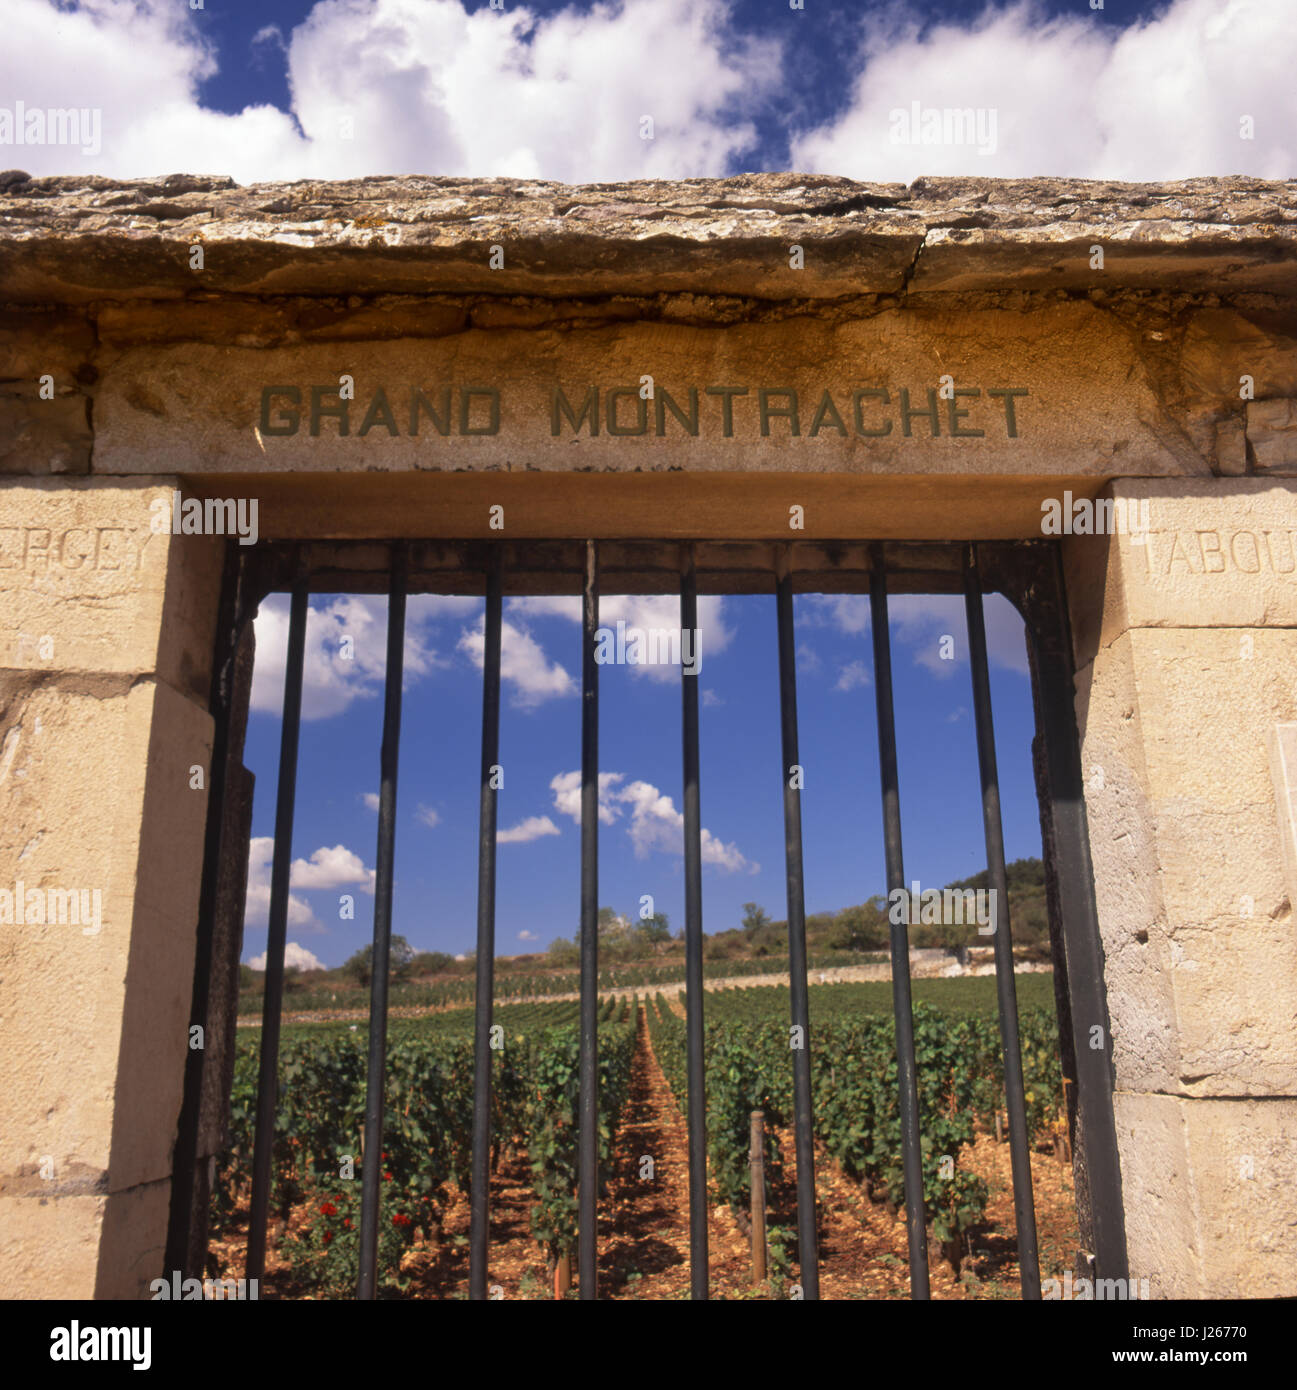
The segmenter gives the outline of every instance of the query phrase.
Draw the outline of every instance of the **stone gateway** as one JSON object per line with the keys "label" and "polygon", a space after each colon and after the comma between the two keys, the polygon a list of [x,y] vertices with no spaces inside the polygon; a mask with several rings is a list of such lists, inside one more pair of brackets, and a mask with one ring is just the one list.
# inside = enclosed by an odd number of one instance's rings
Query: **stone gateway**
{"label": "stone gateway", "polygon": [[[645,592],[671,592],[680,542],[740,586],[783,565],[863,593],[877,544],[904,565],[929,542],[977,542],[1004,567],[1032,541],[1058,575],[1061,645],[1036,663],[1037,686],[1076,677],[1062,695],[1085,792],[1050,813],[1078,828],[1093,871],[1066,910],[1097,923],[1086,962],[1110,1021],[1094,1043],[1118,1182],[1111,1211],[1085,1205],[1101,1136],[1080,1114],[1077,1179],[1083,1239],[1105,1220],[1123,1236],[1131,1298],[1297,1295],[1297,955],[1292,734],[1297,710],[1297,185],[1239,178],[1160,185],[956,178],[877,186],[795,175],[575,187],[526,180],[423,178],[237,187],[225,178],[36,178],[0,175],[0,782],[0,990],[0,1264],[7,1296],[148,1298],[157,1281],[202,1273],[187,1223],[221,1139],[234,1011],[240,864],[210,850],[247,839],[248,790],[240,754],[248,672],[230,654],[233,580],[294,543],[327,575],[341,545],[411,541],[421,578],[453,592],[491,544],[548,546],[545,557],[595,537]],[[111,1330],[71,1326],[53,1356],[148,1359]],[[190,1062],[189,1029],[204,1026],[208,1056]],[[549,593],[540,560],[518,582]],[[227,790],[219,825],[207,816],[215,784]],[[46,925],[20,921],[35,890]],[[15,145],[33,113],[10,115]],[[1047,603],[1043,580],[1021,601]]]}

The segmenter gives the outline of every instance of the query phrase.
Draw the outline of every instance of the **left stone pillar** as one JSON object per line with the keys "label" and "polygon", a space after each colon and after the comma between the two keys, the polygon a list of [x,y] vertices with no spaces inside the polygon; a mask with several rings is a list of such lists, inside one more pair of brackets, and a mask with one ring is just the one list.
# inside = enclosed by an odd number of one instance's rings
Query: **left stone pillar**
{"label": "left stone pillar", "polygon": [[182,1100],[213,730],[208,708],[223,553],[220,539],[171,534],[150,524],[170,508],[175,479],[11,479],[0,481],[0,1051],[8,1080],[0,1092],[0,1288],[6,1297],[137,1298],[162,1274],[176,1126]]}

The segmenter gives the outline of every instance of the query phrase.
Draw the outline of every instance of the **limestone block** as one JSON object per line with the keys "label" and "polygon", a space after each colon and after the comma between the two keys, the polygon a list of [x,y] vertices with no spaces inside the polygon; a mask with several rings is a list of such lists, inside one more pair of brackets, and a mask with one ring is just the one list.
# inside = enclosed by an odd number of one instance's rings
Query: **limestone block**
{"label": "limestone block", "polygon": [[1297,472],[1297,399],[1254,400],[1247,404],[1247,433],[1258,472],[1291,474]]}
{"label": "limestone block", "polygon": [[1297,1100],[1254,1101],[1196,1100],[1120,1092],[1114,1097],[1131,1276],[1149,1279],[1153,1298],[1259,1298],[1292,1297],[1297,1291],[1297,1223],[1276,1216],[1297,1208]]}
{"label": "limestone block", "polygon": [[[1285,629],[1241,634],[1227,630],[1132,629],[1105,649],[1080,682],[1089,688],[1079,710],[1091,844],[1120,1084],[1204,1094],[1297,1095],[1297,949],[1283,876],[1267,741],[1271,725],[1292,712],[1297,696],[1291,673],[1297,666],[1297,633]],[[1169,1028],[1175,1046],[1177,1085],[1140,1055],[1152,1035],[1164,1036]],[[1155,950],[1146,971],[1131,962]]]}
{"label": "limestone block", "polygon": [[[1108,644],[1129,627],[1280,627],[1297,625],[1297,484],[1256,478],[1237,479],[1114,480],[1111,498],[1125,505],[1126,533],[1095,536],[1072,535],[1063,541],[1063,552],[1077,668],[1087,666],[1100,646]],[[1148,529],[1143,538],[1135,528],[1147,521]]]}
{"label": "limestone block", "polygon": [[41,672],[155,673],[203,704],[207,703],[222,558],[219,537],[154,533],[150,530],[152,503],[171,499],[172,479],[115,481],[12,481],[0,483],[0,666]]}
{"label": "limestone block", "polygon": [[1114,1064],[1118,1087],[1135,1090],[1177,1090],[1179,1086],[1178,1030],[1171,970],[1171,947],[1165,929],[1165,913],[1159,881],[1156,840],[1147,831],[1152,819],[1148,799],[1144,721],[1127,637],[1105,651],[1095,669],[1078,673],[1077,715],[1097,913],[1105,960],[1104,968],[1111,1023]]}
{"label": "limestone block", "polygon": [[171,1182],[163,1180],[111,1195],[14,1195],[0,1190],[0,1229],[4,1235],[2,1258],[5,1297],[17,1299],[131,1300],[151,1298],[150,1282],[163,1276]]}
{"label": "limestone block", "polygon": [[101,1233],[108,1200],[105,1196],[73,1195],[58,1197],[15,1195],[0,1190],[0,1230],[3,1234],[3,1287],[6,1298],[30,1300],[66,1299],[87,1300],[96,1297]]}
{"label": "limestone block", "polygon": [[35,386],[43,375],[53,376],[56,391],[92,382],[94,373],[91,361],[95,348],[95,331],[88,318],[65,312],[24,312],[4,308],[0,313],[0,382],[20,382]]}
{"label": "limestone block", "polygon": [[41,399],[35,383],[0,387],[0,474],[50,475],[88,473],[93,440],[88,417],[88,398],[79,392],[66,391],[49,399]]}
{"label": "limestone block", "polygon": [[1297,1207],[1297,1099],[1264,1101],[1199,1100],[1182,1103],[1189,1160],[1201,1230],[1202,1298],[1291,1298],[1297,1294],[1297,1222],[1291,1218]]}
{"label": "limestone block", "polygon": [[1220,474],[1227,476],[1241,476],[1247,473],[1247,438],[1244,420],[1237,416],[1229,416],[1217,423],[1215,432],[1217,469]]}
{"label": "limestone block", "polygon": [[[202,344],[131,348],[105,356],[96,402],[96,473],[172,472],[183,457],[187,473],[444,469],[759,471],[1083,476],[1209,474],[1208,462],[1168,420],[1145,364],[1113,318],[1086,302],[1054,301],[1022,309],[946,309],[936,302],[840,321],[810,316],[718,328],[647,322],[568,329],[472,329],[449,338],[292,346],[264,351]],[[940,359],[959,396],[944,399],[934,364]]]}
{"label": "limestone block", "polygon": [[[164,683],[105,677],[92,685],[10,671],[0,674],[0,890],[44,891],[46,911],[0,926],[5,964],[0,1047],[12,1063],[5,1088],[0,1088],[0,1174],[31,1177],[49,1155],[57,1172],[70,1170],[113,1191],[166,1175],[180,1103],[207,792],[189,788],[190,765],[208,766],[212,734],[211,717]],[[61,893],[76,892],[75,911]],[[51,888],[61,894],[50,912]],[[33,922],[36,915],[65,919]]]}
{"label": "limestone block", "polygon": [[[1292,184],[1244,177],[1199,179],[1157,185],[1049,178],[919,178],[907,187],[800,173],[749,173],[737,177],[575,185],[511,178],[376,177],[331,183],[311,180],[237,187],[229,178],[183,175],[125,181],[7,177],[0,296],[19,302],[182,298],[201,288],[256,296],[458,292],[602,296],[621,292],[751,296],[777,300],[1032,286],[1107,290],[1129,287],[1290,293],[1294,241]],[[1092,270],[1090,246],[1097,241],[1108,253],[1103,271]],[[789,245],[804,245],[804,268],[789,269]],[[203,272],[191,268],[190,246],[207,248]],[[494,270],[485,253],[495,243],[507,252]]]}
{"label": "limestone block", "polygon": [[1171,1096],[1117,1090],[1113,1102],[1120,1163],[1129,1273],[1131,1280],[1148,1280],[1152,1299],[1199,1297],[1202,1284],[1202,1255],[1194,1174],[1190,1166],[1184,1129],[1183,1102]]}
{"label": "limestone block", "polygon": [[171,1184],[169,1178],[114,1193],[107,1199],[102,1223],[95,1291],[95,1299],[135,1300],[151,1298],[150,1282],[164,1276]]}

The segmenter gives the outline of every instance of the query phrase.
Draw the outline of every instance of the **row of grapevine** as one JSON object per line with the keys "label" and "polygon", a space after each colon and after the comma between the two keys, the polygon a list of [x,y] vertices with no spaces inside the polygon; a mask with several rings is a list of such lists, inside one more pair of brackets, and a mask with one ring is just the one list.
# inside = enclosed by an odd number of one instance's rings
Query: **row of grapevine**
{"label": "row of grapevine", "polygon": [[[300,1203],[308,1203],[312,1220],[286,1246],[300,1275],[324,1293],[344,1295],[355,1287],[367,1040],[366,1030],[335,1024],[284,1030],[279,1061],[279,1094],[272,1150],[273,1198],[285,1221]],[[400,1285],[399,1253],[419,1229],[430,1235],[438,1231],[451,1185],[466,1194],[470,1191],[473,1090],[472,1014],[439,1016],[402,1027],[394,1020],[387,1053],[382,1163],[383,1191],[380,1260],[387,1285]],[[497,1010],[502,1026],[492,1053],[492,1151],[526,1144],[535,1195],[532,1230],[555,1256],[572,1248],[576,1232],[578,1037],[573,1008],[545,1005]],[[249,1188],[255,1117],[259,1034],[241,1040],[236,1052],[228,1146],[218,1159],[213,1204],[214,1234],[228,1228]],[[628,1001],[606,999],[599,1009],[601,1163],[607,1161],[628,1094],[635,1033],[634,1012]]]}
{"label": "row of grapevine", "polygon": [[[998,1020],[993,1012],[949,1012],[916,1001],[914,1020],[925,1204],[937,1239],[947,1243],[984,1217],[987,1195],[984,1180],[960,1165],[980,1126],[989,1129],[1004,1101]],[[838,1013],[815,995],[858,987],[832,986],[812,991],[812,1081],[816,1139],[845,1172],[898,1206],[904,1203],[895,1031],[891,1014]],[[767,1169],[776,1181],[782,1164],[775,1131],[789,1124],[792,1111],[792,1033],[774,1013],[772,995],[780,995],[787,1009],[787,990],[738,990],[708,996],[705,1041],[709,1169],[716,1198],[739,1208],[747,1198],[750,1110],[764,1109],[769,1129]],[[1056,1026],[1052,1009],[1030,1004],[1020,1018],[1029,1135],[1036,1141],[1057,1118],[1063,1101]],[[659,997],[648,1009],[653,1049],[682,1110],[687,1092],[684,1020],[668,1012]]]}
{"label": "row of grapevine", "polygon": [[[394,981],[389,989],[390,1008],[439,1008],[474,1004],[475,982],[471,976],[427,982]],[[496,1002],[533,999],[555,994],[576,993],[580,987],[579,972],[500,972],[495,975],[493,993]],[[308,975],[285,996],[284,1009],[299,1012],[369,1006],[369,988],[334,983],[311,986]],[[684,980],[684,960],[655,963],[633,963],[603,967],[599,973],[599,990],[619,988],[651,988]],[[703,963],[704,977],[710,980],[787,973],[787,959],[774,956],[742,960],[711,960]],[[860,964],[875,958],[851,952],[833,951],[815,954],[809,966],[813,971]],[[263,1005],[260,988],[240,993],[239,1015],[259,1016]]]}

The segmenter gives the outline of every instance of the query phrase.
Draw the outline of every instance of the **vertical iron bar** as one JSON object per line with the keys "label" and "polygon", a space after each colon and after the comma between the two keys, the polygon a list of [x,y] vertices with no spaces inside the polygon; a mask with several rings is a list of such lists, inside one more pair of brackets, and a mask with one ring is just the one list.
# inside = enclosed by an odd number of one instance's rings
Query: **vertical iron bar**
{"label": "vertical iron bar", "polygon": [[981,585],[976,546],[970,542],[964,550],[964,587],[989,884],[995,895],[994,948],[1019,1258],[1021,1290],[1025,1300],[1041,1300],[1037,1235],[1027,1129],[1000,800]]}
{"label": "vertical iron bar", "polygon": [[[227,790],[227,767],[231,713],[239,640],[238,612],[242,573],[240,548],[230,541],[225,551],[209,706],[214,722],[214,729],[195,949],[195,965],[189,1021],[210,1032],[209,1006],[215,927]],[[186,1058],[183,1096],[174,1153],[164,1274],[176,1270],[184,1277],[201,1277],[205,1270],[191,1267],[200,1117],[207,1051],[203,1048],[189,1048]]]}
{"label": "vertical iron bar", "polygon": [[493,546],[487,575],[484,635],[483,704],[480,786],[479,858],[476,963],[474,1098],[470,1232],[470,1296],[474,1301],[487,1299],[487,1264],[489,1220],[492,1054],[490,1036],[493,1017],[493,972],[495,913],[498,762],[502,617],[500,550]]}
{"label": "vertical iron bar", "polygon": [[805,926],[800,794],[802,778],[794,778],[794,768],[800,768],[796,699],[795,648],[791,579],[785,554],[781,559],[776,583],[784,814],[790,977],[791,1023],[800,1030],[800,1046],[793,1049],[795,1154],[797,1171],[799,1264],[804,1299],[818,1299],[819,1292],[813,1149],[809,1010]]}
{"label": "vertical iron bar", "polygon": [[707,1300],[709,1291],[707,1207],[706,1124],[702,934],[701,839],[698,676],[697,599],[695,552],[691,543],[682,551],[681,610],[682,651],[686,633],[693,633],[695,668],[691,674],[682,663],[683,807],[686,930],[686,995],[691,1297],[696,1300]]}
{"label": "vertical iron bar", "polygon": [[578,1218],[579,1224],[579,1298],[584,1301],[597,1298],[596,1216],[598,1188],[598,1042],[597,1034],[598,946],[597,936],[598,854],[598,667],[596,659],[599,600],[597,546],[593,540],[587,540],[583,592],[581,898],[580,1003]]}
{"label": "vertical iron bar", "polygon": [[[1052,546],[1051,571],[1039,588],[1055,619],[1030,627],[1038,727],[1043,738],[1048,815],[1052,826],[1062,936],[1070,995],[1077,1087],[1077,1134],[1089,1187],[1095,1278],[1129,1278],[1120,1163],[1113,1103],[1115,1084],[1111,1028],[1105,988],[1103,947],[1097,920],[1075,705],[1074,661],[1060,548]],[[1103,1045],[1093,1046],[1097,1028]]]}
{"label": "vertical iron bar", "polygon": [[[908,923],[889,922],[904,1177],[912,1299],[926,1299],[930,1297],[923,1181],[909,963]],[[882,545],[871,546],[870,596],[887,882],[889,896],[898,889],[905,890],[900,813],[886,576]]]}
{"label": "vertical iron bar", "polygon": [[384,715],[380,762],[380,780],[367,1075],[365,1105],[360,1250],[357,1298],[374,1299],[376,1287],[387,1029],[396,804],[402,696],[408,550],[403,542],[393,545],[388,609]]}
{"label": "vertical iron bar", "polygon": [[246,1278],[262,1280],[264,1276],[277,1091],[277,1067],[280,1031],[292,842],[308,598],[307,581],[300,571],[292,590],[281,730],[266,961],[253,1160],[253,1177],[246,1260]]}

